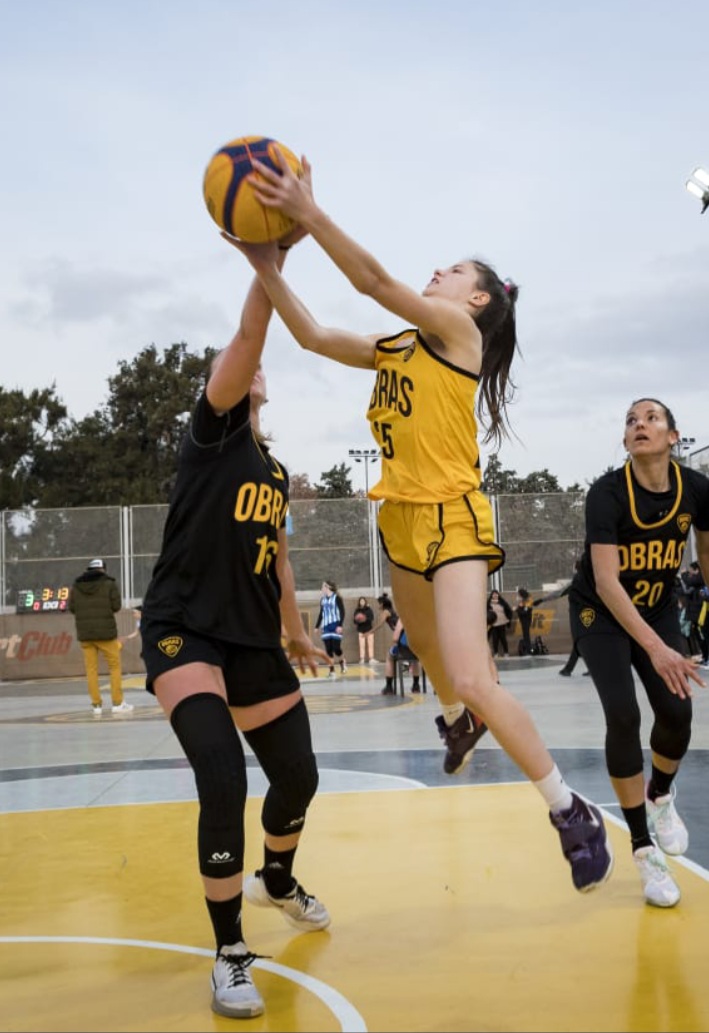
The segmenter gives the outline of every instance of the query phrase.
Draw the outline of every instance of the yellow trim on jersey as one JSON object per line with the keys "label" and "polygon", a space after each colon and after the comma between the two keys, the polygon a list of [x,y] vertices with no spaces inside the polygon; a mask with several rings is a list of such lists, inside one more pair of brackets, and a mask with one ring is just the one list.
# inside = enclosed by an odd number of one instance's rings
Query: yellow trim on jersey
{"label": "yellow trim on jersey", "polygon": [[415,328],[377,341],[375,356],[376,379],[367,414],[373,435],[382,453],[382,479],[370,490],[369,497],[376,500],[424,503],[452,501],[479,489],[482,477],[479,455],[475,400],[479,377],[455,365],[433,351]]}
{"label": "yellow trim on jersey", "polygon": [[632,463],[628,460],[625,465],[625,474],[631,514],[633,521],[640,529],[649,530],[663,526],[672,520],[676,513],[682,500],[683,486],[679,465],[671,459],[670,466],[675,469],[676,479],[676,499],[670,512],[660,520],[651,524],[646,524],[641,521],[637,513],[631,469]]}

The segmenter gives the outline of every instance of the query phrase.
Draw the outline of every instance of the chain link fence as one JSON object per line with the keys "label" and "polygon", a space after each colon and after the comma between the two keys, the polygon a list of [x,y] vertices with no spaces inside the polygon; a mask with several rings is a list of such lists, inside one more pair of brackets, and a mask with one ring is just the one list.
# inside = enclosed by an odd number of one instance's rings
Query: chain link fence
{"label": "chain link fence", "polygon": [[[70,585],[93,557],[101,557],[118,583],[126,607],[141,602],[159,552],[167,505],[129,507],[93,507],[70,509],[3,511],[0,526],[0,597],[3,613],[15,612],[21,593],[48,594]],[[388,563],[379,544],[376,527],[376,504],[362,497],[330,500],[292,500],[289,517],[289,551],[299,593],[318,591],[323,579],[334,580],[340,590],[358,591],[371,596],[390,584]],[[494,576],[496,589],[511,593],[522,584],[534,593],[549,584],[568,580],[583,546],[584,493],[491,496],[499,542],[506,552],[506,565]]]}

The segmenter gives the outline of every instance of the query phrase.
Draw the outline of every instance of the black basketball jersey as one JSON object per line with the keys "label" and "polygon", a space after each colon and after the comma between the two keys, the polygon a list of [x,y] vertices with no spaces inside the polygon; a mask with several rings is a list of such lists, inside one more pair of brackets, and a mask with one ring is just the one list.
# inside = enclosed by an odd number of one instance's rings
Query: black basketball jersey
{"label": "black basketball jersey", "polygon": [[652,622],[674,603],[673,589],[681,564],[690,528],[694,525],[700,531],[709,530],[709,479],[700,472],[670,462],[670,489],[665,492],[652,492],[641,487],[633,474],[632,465],[629,460],[623,467],[605,474],[592,484],[586,496],[586,539],[583,555],[569,592],[569,600],[577,605],[589,605],[614,619],[597,595],[590,554],[591,544],[612,544],[618,547],[621,584],[644,619]]}
{"label": "black basketball jersey", "polygon": [[249,395],[224,415],[217,416],[202,393],[181,449],[177,476],[164,529],[161,551],[143,602],[144,615],[175,622],[194,631],[229,642],[268,649],[281,643],[280,588],[276,573],[279,528],[284,525],[288,503],[288,474],[253,433],[249,417]]}

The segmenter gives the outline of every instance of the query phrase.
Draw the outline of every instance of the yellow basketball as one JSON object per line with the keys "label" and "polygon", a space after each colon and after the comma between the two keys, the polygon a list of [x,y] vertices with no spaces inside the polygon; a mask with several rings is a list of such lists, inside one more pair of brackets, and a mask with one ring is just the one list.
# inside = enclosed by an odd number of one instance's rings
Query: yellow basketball
{"label": "yellow basketball", "polygon": [[293,228],[294,222],[275,209],[266,208],[259,203],[246,177],[253,171],[252,164],[255,159],[275,170],[280,171],[275,149],[278,145],[294,174],[302,176],[302,166],[295,154],[281,143],[270,138],[255,135],[236,138],[219,149],[212,157],[205,171],[203,183],[203,195],[209,214],[219,227],[247,242],[256,243],[279,239]]}

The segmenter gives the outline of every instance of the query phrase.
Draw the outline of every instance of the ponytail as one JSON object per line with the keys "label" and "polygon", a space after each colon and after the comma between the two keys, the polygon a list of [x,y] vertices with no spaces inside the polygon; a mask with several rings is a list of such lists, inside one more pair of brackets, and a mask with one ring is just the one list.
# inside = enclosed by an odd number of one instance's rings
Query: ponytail
{"label": "ponytail", "polygon": [[475,317],[475,322],[482,335],[482,361],[480,377],[480,403],[487,411],[486,430],[483,443],[493,442],[498,449],[504,436],[509,436],[509,425],[507,407],[513,400],[516,388],[510,376],[510,370],[515,353],[518,348],[515,309],[519,291],[518,286],[510,280],[502,281],[492,267],[482,261],[472,260],[478,274],[478,286],[490,295],[490,301]]}

